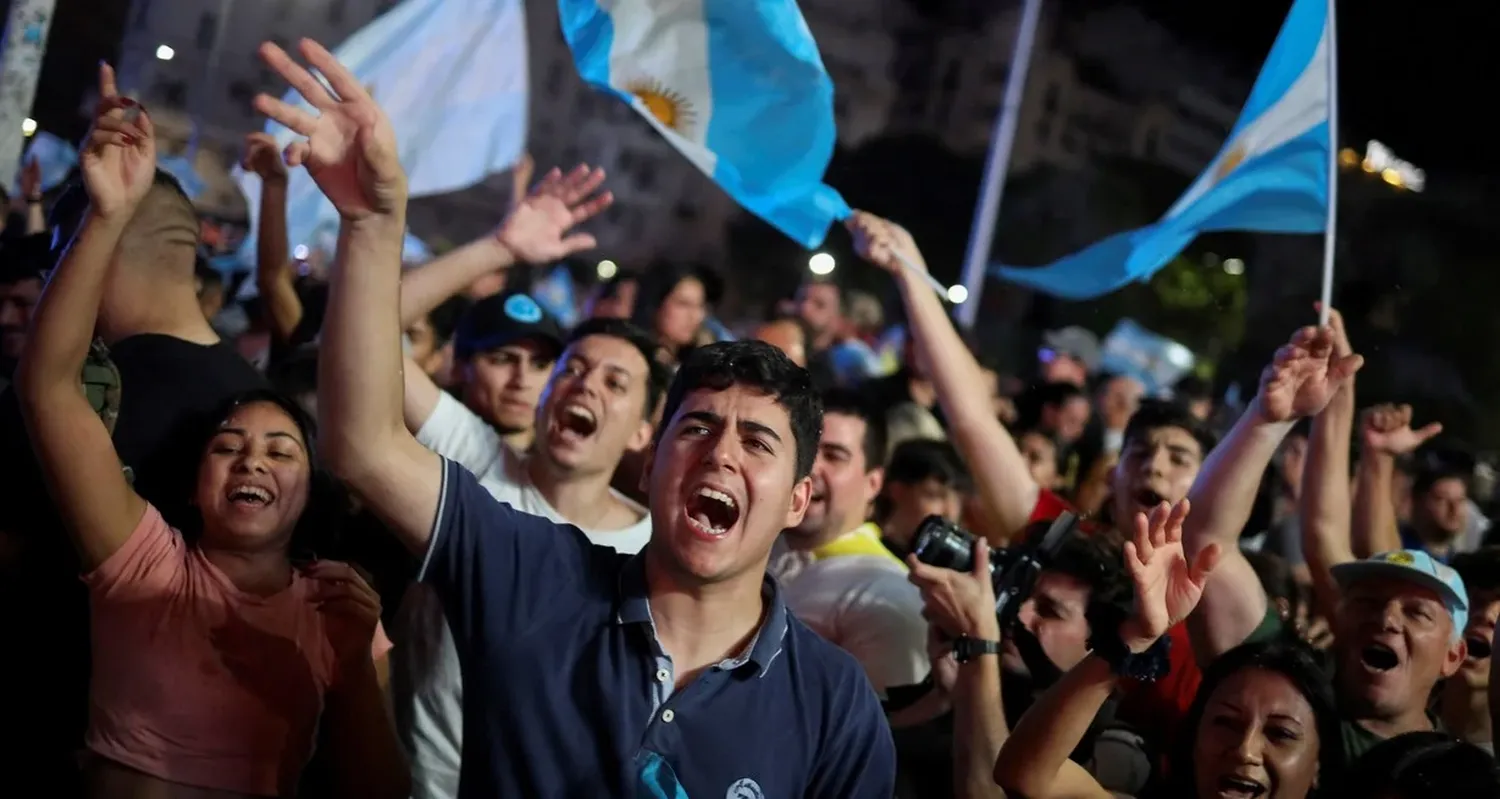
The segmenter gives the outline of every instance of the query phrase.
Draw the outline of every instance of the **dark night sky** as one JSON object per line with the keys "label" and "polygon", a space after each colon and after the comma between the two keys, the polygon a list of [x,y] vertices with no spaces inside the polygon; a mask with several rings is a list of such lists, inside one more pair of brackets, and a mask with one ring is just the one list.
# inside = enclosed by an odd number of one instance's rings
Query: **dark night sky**
{"label": "dark night sky", "polygon": [[[1485,130],[1474,125],[1490,101],[1500,56],[1492,46],[1500,29],[1500,5],[1472,0],[1429,0],[1419,3],[1372,2],[1368,0],[1340,0],[1338,28],[1341,140],[1359,150],[1372,137],[1389,145],[1398,156],[1435,174],[1463,171],[1500,175],[1500,166],[1481,143]],[[1252,74],[1269,50],[1291,3],[1287,0],[1147,0],[1141,5],[1147,12],[1201,45],[1233,52]]]}

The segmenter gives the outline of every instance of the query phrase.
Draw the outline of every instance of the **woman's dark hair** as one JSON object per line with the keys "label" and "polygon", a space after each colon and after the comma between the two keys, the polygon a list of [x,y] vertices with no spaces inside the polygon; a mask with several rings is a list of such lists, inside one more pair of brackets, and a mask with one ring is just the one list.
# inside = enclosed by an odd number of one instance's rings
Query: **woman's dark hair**
{"label": "woman's dark hair", "polygon": [[[710,270],[665,262],[654,265],[637,277],[637,296],[630,321],[654,336],[658,335],[654,318],[662,305],[680,283],[689,279],[697,281],[704,286],[705,304],[711,307],[715,304],[721,291],[722,283]],[[674,353],[680,358],[683,353]]]}
{"label": "woman's dark hair", "polygon": [[[334,477],[320,466],[316,448],[316,422],[298,403],[279,392],[269,389],[253,389],[233,396],[212,416],[200,439],[199,453],[203,452],[216,433],[220,425],[239,408],[262,403],[275,406],[292,419],[297,428],[308,457],[310,481],[307,503],[294,528],[288,551],[289,557],[295,562],[308,561],[331,554],[337,545],[339,532],[349,512],[348,494]],[[186,541],[194,542],[203,534],[201,517],[191,520],[195,527],[181,531]]]}
{"label": "woman's dark hair", "polygon": [[1500,795],[1500,766],[1493,756],[1478,747],[1437,731],[1420,731],[1398,735],[1381,742],[1362,755],[1351,770],[1344,794],[1353,797],[1389,797],[1393,799],[1492,799]]}
{"label": "woman's dark hair", "polygon": [[1167,782],[1170,787],[1162,796],[1195,796],[1196,770],[1194,747],[1209,701],[1219,686],[1232,676],[1246,669],[1259,669],[1277,674],[1287,679],[1311,706],[1319,739],[1319,781],[1318,796],[1366,796],[1339,791],[1347,765],[1344,759],[1339,714],[1331,681],[1313,649],[1300,641],[1287,637],[1279,637],[1270,641],[1243,644],[1221,655],[1204,671],[1203,678],[1171,752]]}
{"label": "woman's dark hair", "polygon": [[666,429],[686,396],[696,390],[722,391],[736,385],[741,385],[766,393],[788,413],[796,456],[796,480],[806,477],[812,469],[822,431],[822,402],[807,370],[796,365],[779,349],[759,341],[716,342],[692,351],[682,363],[668,390],[662,420],[654,434],[654,446],[659,446]]}

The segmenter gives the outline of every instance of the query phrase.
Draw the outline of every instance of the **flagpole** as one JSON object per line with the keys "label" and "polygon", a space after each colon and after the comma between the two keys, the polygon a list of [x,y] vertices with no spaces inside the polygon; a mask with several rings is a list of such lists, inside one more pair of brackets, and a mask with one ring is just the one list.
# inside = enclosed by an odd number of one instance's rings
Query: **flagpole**
{"label": "flagpole", "polygon": [[1319,323],[1326,326],[1329,322],[1332,301],[1336,244],[1337,194],[1339,169],[1338,162],[1338,68],[1335,6],[1337,0],[1328,0],[1326,26],[1327,39],[1328,121],[1329,148],[1328,157],[1327,215],[1324,242],[1324,252]]}
{"label": "flagpole", "polygon": [[1026,0],[1017,32],[1003,100],[994,129],[962,273],[962,283],[967,289],[967,300],[957,308],[958,321],[964,328],[972,328],[976,318],[984,285],[999,209],[1020,114],[1022,100],[1040,15],[1042,0]]}

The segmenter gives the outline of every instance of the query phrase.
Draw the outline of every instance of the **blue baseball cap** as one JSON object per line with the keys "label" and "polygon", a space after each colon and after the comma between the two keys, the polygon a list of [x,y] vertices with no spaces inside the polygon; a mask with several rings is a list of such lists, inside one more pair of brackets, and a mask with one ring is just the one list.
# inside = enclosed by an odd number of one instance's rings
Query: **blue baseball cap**
{"label": "blue baseball cap", "polygon": [[1457,571],[1431,557],[1428,553],[1418,550],[1398,550],[1378,554],[1364,560],[1343,563],[1331,567],[1332,575],[1341,589],[1346,589],[1353,584],[1363,580],[1382,577],[1410,582],[1430,589],[1438,594],[1453,620],[1455,638],[1462,636],[1468,620],[1468,603],[1466,587]]}
{"label": "blue baseball cap", "polygon": [[477,300],[463,315],[457,324],[454,335],[454,350],[457,357],[463,359],[520,341],[533,341],[544,345],[554,358],[563,350],[564,335],[558,321],[526,292],[510,291]]}

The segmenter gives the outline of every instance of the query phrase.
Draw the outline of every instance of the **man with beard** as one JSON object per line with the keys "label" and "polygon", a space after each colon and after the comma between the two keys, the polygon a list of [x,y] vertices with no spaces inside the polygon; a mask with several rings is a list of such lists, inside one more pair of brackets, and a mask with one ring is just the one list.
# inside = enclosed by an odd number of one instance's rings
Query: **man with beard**
{"label": "man with beard", "polygon": [[[400,255],[405,228],[406,185],[391,124],[354,76],[318,44],[303,39],[300,51],[326,78],[334,93],[272,43],[261,45],[261,57],[310,101],[311,112],[260,94],[255,107],[307,138],[288,147],[291,163],[302,163],[342,216],[340,250],[332,275],[319,378],[326,461],[423,561],[420,579],[440,597],[463,669],[465,741],[459,796],[795,795],[831,799],[870,799],[892,795],[892,742],[874,694],[856,661],[795,620],[765,570],[771,547],[781,530],[799,524],[807,508],[822,408],[806,374],[777,350],[759,342],[719,343],[700,348],[684,360],[668,394],[647,475],[653,536],[642,552],[630,557],[592,544],[578,528],[524,513],[491,497],[468,470],[423,448],[402,425],[399,341]],[[542,427],[572,463],[588,461],[594,432],[571,426],[574,402],[597,414],[600,390],[622,398],[630,393],[602,359],[575,367],[590,393],[572,389]],[[578,508],[583,521],[604,522],[612,508]]]}
{"label": "man with beard", "polygon": [[770,572],[782,584],[788,607],[811,628],[858,659],[878,692],[884,696],[888,687],[916,684],[926,677],[929,667],[920,595],[907,580],[906,566],[882,543],[880,528],[866,521],[867,510],[881,491],[886,440],[883,414],[850,389],[833,389],[823,392],[824,424],[812,473],[812,496],[802,523],[783,532],[780,543],[789,551],[773,559]]}

